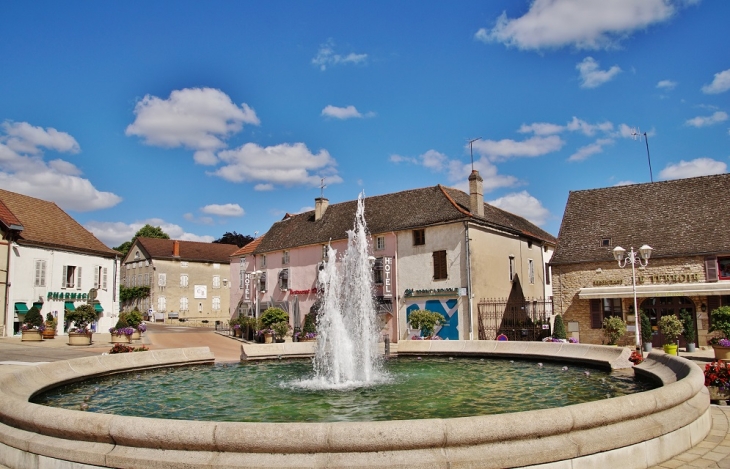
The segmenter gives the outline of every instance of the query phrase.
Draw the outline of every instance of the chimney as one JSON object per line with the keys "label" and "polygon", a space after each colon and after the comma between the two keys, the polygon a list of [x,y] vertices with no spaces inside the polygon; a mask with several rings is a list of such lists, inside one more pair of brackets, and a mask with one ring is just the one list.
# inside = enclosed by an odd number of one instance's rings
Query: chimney
{"label": "chimney", "polygon": [[329,203],[328,199],[321,197],[315,199],[315,221],[320,220],[323,216],[325,212],[328,207]]}
{"label": "chimney", "polygon": [[473,169],[468,179],[470,195],[470,210],[473,215],[484,216],[483,180],[478,171]]}
{"label": "chimney", "polygon": [[174,240],[173,243],[173,256],[176,257],[180,257],[180,247],[179,242],[178,240]]}

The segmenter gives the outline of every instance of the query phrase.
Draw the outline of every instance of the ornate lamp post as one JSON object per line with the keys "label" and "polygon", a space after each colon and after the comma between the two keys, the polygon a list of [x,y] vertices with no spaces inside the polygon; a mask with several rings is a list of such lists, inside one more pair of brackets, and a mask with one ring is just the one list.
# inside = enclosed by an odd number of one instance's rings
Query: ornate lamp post
{"label": "ornate lamp post", "polygon": [[646,267],[652,252],[652,248],[646,244],[639,248],[639,253],[635,252],[632,246],[627,256],[626,250],[619,246],[613,249],[613,255],[620,268],[624,268],[630,262],[632,269],[632,283],[635,321],[635,326],[636,346],[637,352],[643,356],[643,351],[641,347],[641,335],[639,313],[637,302],[635,266],[638,265],[642,267]]}
{"label": "ornate lamp post", "polygon": [[260,281],[260,277],[264,272],[260,270],[254,270],[252,274],[254,282],[254,316],[257,320],[259,316],[259,290],[260,286],[259,281]]}

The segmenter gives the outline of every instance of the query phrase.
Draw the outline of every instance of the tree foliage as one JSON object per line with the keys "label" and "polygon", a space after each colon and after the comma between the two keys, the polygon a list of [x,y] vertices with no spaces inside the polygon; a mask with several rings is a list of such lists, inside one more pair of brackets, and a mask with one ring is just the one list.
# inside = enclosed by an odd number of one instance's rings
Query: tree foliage
{"label": "tree foliage", "polygon": [[148,286],[127,287],[120,284],[120,300],[123,302],[133,301],[132,300],[145,298],[150,295],[150,287]]}
{"label": "tree foliage", "polygon": [[127,256],[126,255],[134,242],[138,237],[156,238],[163,239],[170,239],[170,236],[163,231],[161,227],[154,227],[148,224],[139,229],[136,233],[131,240],[123,243],[120,246],[112,248],[115,250],[121,252],[123,256]]}
{"label": "tree foliage", "polygon": [[253,241],[254,240],[253,236],[240,234],[235,231],[231,232],[227,232],[220,238],[213,241],[213,243],[226,244],[236,245],[240,248]]}
{"label": "tree foliage", "polygon": [[558,314],[555,316],[554,323],[554,328],[553,337],[559,339],[567,339],[567,334],[566,330],[562,316]]}
{"label": "tree foliage", "polygon": [[444,324],[445,320],[444,316],[442,314],[426,310],[413,310],[408,317],[408,321],[413,329],[420,329],[422,337],[430,337],[433,333],[436,326]]}

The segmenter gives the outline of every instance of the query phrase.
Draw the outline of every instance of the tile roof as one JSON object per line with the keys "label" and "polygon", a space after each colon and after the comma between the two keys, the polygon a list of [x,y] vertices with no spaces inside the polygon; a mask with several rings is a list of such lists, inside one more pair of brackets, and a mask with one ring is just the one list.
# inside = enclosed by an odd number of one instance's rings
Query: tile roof
{"label": "tile roof", "polygon": [[[717,175],[658,182],[570,192],[558,237],[558,245],[550,263],[555,264],[613,260],[612,249],[617,246],[627,249],[647,244],[653,248],[652,257],[667,257],[724,253],[730,253],[730,174]],[[601,248],[601,241],[605,238],[610,239],[610,246]]]}
{"label": "tile roof", "polygon": [[125,260],[129,259],[132,254],[135,245],[139,246],[153,259],[177,259],[185,261],[201,262],[230,263],[230,257],[232,253],[239,249],[237,245],[188,241],[178,240],[179,244],[179,257],[173,257],[173,248],[176,240],[168,239],[150,238],[140,237],[135,240],[135,244],[130,249]]}
{"label": "tile roof", "polygon": [[261,242],[264,236],[260,236],[239,249],[230,255],[232,257],[241,257],[252,253],[258,246]]}
{"label": "tile roof", "polygon": [[[524,219],[486,204],[484,218],[471,215],[469,211],[469,195],[461,191],[440,185],[365,198],[365,217],[369,232],[377,234],[465,220],[501,228],[553,243],[557,240],[553,236]],[[310,211],[288,217],[274,224],[256,249],[255,253],[264,253],[301,246],[326,243],[330,240],[345,239],[347,231],[352,229],[357,205],[357,200],[329,205],[321,219],[315,222],[315,211]]]}
{"label": "tile roof", "polygon": [[54,203],[24,195],[0,189],[0,200],[17,218],[24,228],[17,240],[18,244],[63,249],[71,251],[90,253],[106,257],[119,256],[118,252],[111,249],[105,245],[64,211]]}
{"label": "tile roof", "polygon": [[23,229],[22,224],[18,219],[6,205],[0,199],[0,221],[6,228],[10,229],[21,230]]}

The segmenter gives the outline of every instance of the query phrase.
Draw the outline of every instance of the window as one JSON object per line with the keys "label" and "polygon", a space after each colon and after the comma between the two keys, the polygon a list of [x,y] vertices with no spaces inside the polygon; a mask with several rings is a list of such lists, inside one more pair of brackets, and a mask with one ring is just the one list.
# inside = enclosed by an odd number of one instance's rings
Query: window
{"label": "window", "polygon": [[385,237],[383,236],[380,236],[376,237],[376,243],[375,250],[384,250],[385,248]]}
{"label": "window", "polygon": [[527,248],[531,250],[533,246],[533,244],[532,240],[528,240],[527,243]]}
{"label": "window", "polygon": [[246,273],[246,271],[244,270],[240,270],[239,273],[239,289],[243,289],[244,287],[244,281]]}
{"label": "window", "polygon": [[131,268],[131,264],[127,263],[129,264],[125,264],[126,269],[129,270]]}
{"label": "window", "polygon": [[528,275],[530,285],[535,283],[534,267],[534,263],[532,259],[528,259]]}
{"label": "window", "polygon": [[35,260],[35,287],[46,287],[46,282],[45,278],[46,276],[46,260]]}
{"label": "window", "polygon": [[611,245],[611,238],[602,238],[600,244],[601,247],[610,247]]}
{"label": "window", "polygon": [[149,273],[145,273],[144,276],[144,284],[142,285],[149,286],[150,284],[150,275]]}
{"label": "window", "polygon": [[220,263],[213,263],[212,267],[214,268],[212,269],[220,269]]}
{"label": "window", "polygon": [[181,297],[180,300],[180,311],[188,311],[188,298],[186,297]]}
{"label": "window", "polygon": [[267,290],[267,274],[266,272],[262,272],[259,278],[259,291],[262,292],[266,292]]}
{"label": "window", "polygon": [[730,280],[730,257],[721,257],[717,259],[718,265],[718,275],[720,280]]}
{"label": "window", "polygon": [[279,286],[280,290],[284,291],[289,289],[289,269],[282,269],[279,274]]}
{"label": "window", "polygon": [[262,254],[261,257],[261,267],[264,268],[266,267],[266,254]]}
{"label": "window", "polygon": [[107,290],[108,284],[108,270],[107,266],[102,268],[102,273],[101,286],[102,290]]}
{"label": "window", "polygon": [[328,245],[322,245],[322,260],[325,260],[325,262],[328,258]]}
{"label": "window", "polygon": [[545,264],[545,283],[546,285],[550,285],[551,281],[551,267],[547,264]]}
{"label": "window", "polygon": [[94,281],[93,288],[98,289],[100,288],[100,284],[102,275],[102,267],[100,266],[94,266]]}
{"label": "window", "polygon": [[136,260],[140,258],[140,252],[138,249],[135,253],[134,258]]}
{"label": "window", "polygon": [[159,273],[158,276],[158,286],[163,287],[167,286],[166,285],[166,274],[164,273]]}
{"label": "window", "polygon": [[602,299],[590,299],[591,328],[596,329],[602,328],[604,319],[611,316],[617,316],[622,317],[621,298],[606,298]]}
{"label": "window", "polygon": [[79,266],[72,266],[65,265],[63,268],[63,276],[61,286],[63,288],[72,288],[81,289],[81,280],[82,268]]}
{"label": "window", "polygon": [[203,306],[201,302],[199,302],[198,307],[198,312],[201,313],[202,313],[203,309]]}
{"label": "window", "polygon": [[181,261],[180,263],[180,267],[183,268],[187,268],[188,266],[188,262],[186,261]]}
{"label": "window", "polygon": [[149,260],[146,259],[144,262],[144,266],[147,267],[149,266]]}
{"label": "window", "polygon": [[220,311],[221,307],[221,301],[220,297],[214,297],[216,296],[212,297],[212,309],[215,311]]}
{"label": "window", "polygon": [[289,251],[283,251],[282,258],[282,265],[288,265],[289,263]]}
{"label": "window", "polygon": [[375,284],[383,284],[383,257],[376,259],[373,265],[373,280]]}
{"label": "window", "polygon": [[212,281],[212,288],[216,289],[220,288],[220,283],[221,277],[218,275],[214,275]]}
{"label": "window", "polygon": [[510,255],[509,258],[509,278],[511,282],[514,278],[516,272],[515,271],[515,260],[514,256]]}
{"label": "window", "polygon": [[180,277],[180,287],[188,287],[189,282],[188,275],[186,274],[181,274]]}
{"label": "window", "polygon": [[163,296],[159,296],[157,302],[157,310],[161,312],[164,312],[166,309],[166,298]]}
{"label": "window", "polygon": [[447,279],[448,277],[447,261],[446,250],[442,251],[437,251],[433,252],[433,265],[434,269],[433,280],[440,280]]}
{"label": "window", "polygon": [[416,245],[425,245],[425,229],[420,229],[416,230],[413,230],[413,244]]}

